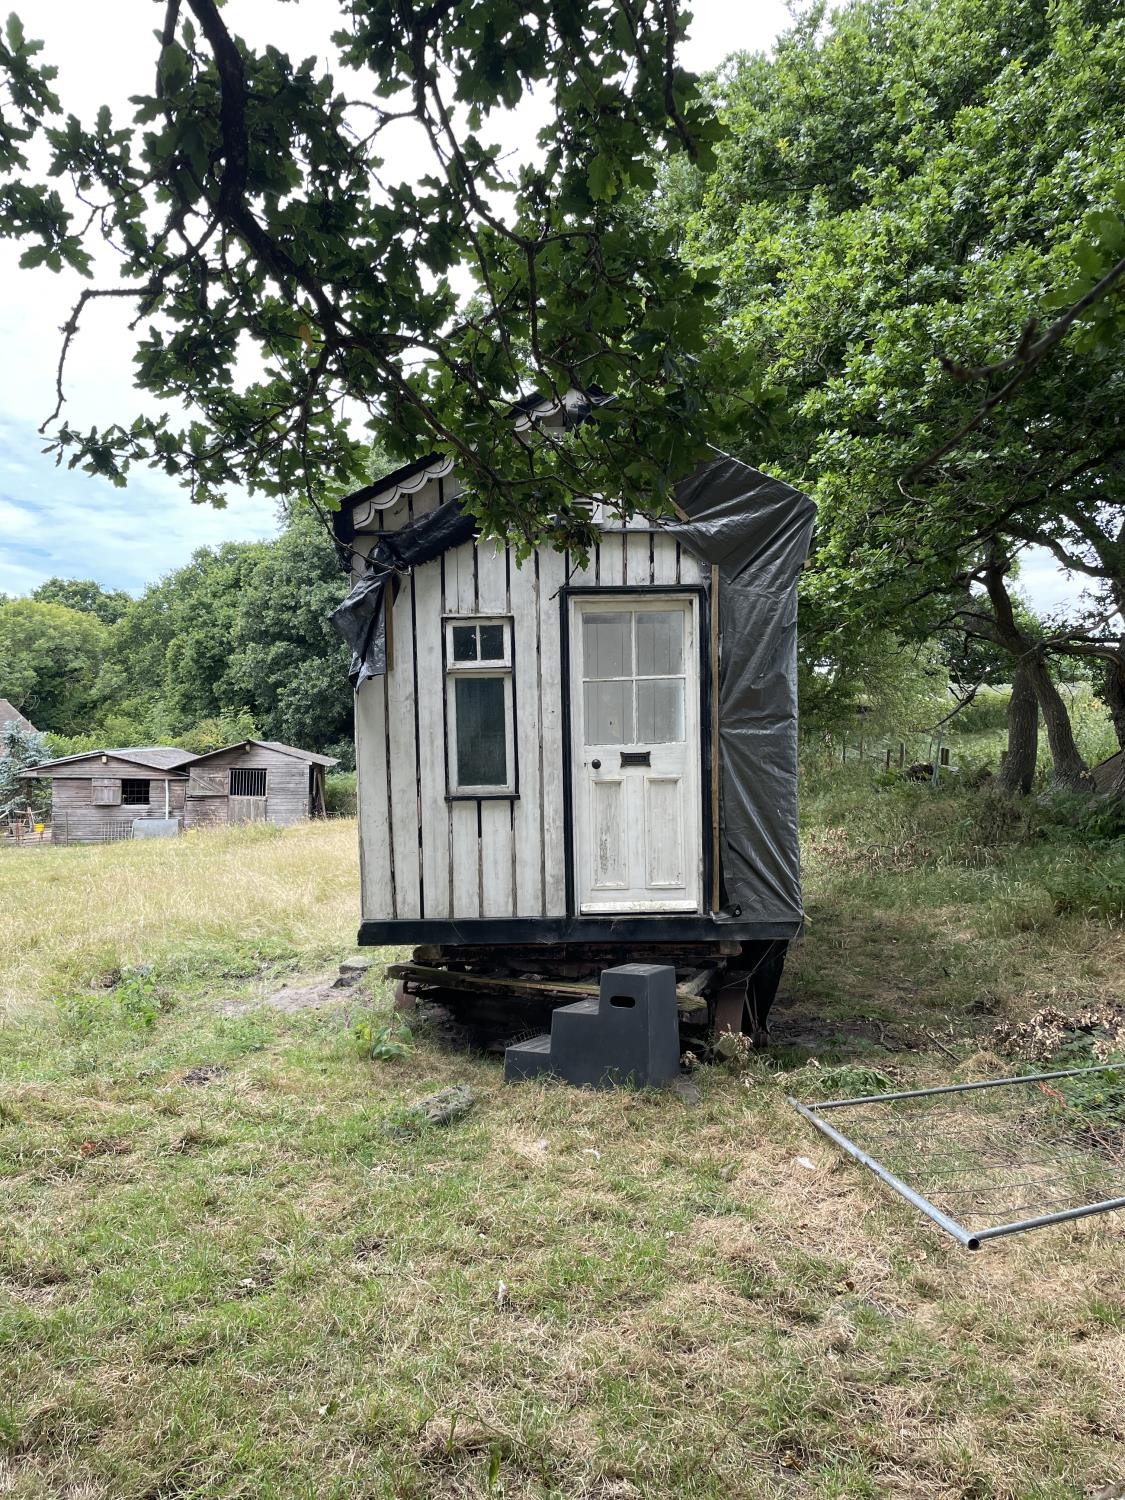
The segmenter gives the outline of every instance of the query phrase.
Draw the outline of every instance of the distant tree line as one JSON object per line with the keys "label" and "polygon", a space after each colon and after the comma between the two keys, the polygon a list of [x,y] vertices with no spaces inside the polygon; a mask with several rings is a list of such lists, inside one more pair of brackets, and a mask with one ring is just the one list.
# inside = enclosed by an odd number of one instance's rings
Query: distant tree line
{"label": "distant tree line", "polygon": [[259,735],[338,756],[345,765],[352,765],[352,692],[347,679],[347,651],[325,617],[349,588],[329,538],[319,520],[304,511],[294,514],[277,539],[199,549],[188,564],[148,587],[137,599],[87,580],[49,579],[29,597],[0,601],[0,693],[49,736],[55,754],[110,744],[182,743],[186,748],[205,750],[241,737]]}

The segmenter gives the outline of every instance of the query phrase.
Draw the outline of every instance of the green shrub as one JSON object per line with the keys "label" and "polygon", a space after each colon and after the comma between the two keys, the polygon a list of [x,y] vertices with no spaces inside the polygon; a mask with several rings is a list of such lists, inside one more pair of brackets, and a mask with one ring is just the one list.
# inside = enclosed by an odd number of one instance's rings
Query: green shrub
{"label": "green shrub", "polygon": [[357,811],[357,777],[355,771],[329,773],[325,779],[325,803],[327,813],[331,816],[355,816]]}
{"label": "green shrub", "polygon": [[1072,835],[1085,843],[1112,843],[1125,838],[1125,799],[1110,795],[1091,796],[1087,793],[1067,793],[1055,791],[1041,801],[1039,812],[1040,824],[1049,837]]}

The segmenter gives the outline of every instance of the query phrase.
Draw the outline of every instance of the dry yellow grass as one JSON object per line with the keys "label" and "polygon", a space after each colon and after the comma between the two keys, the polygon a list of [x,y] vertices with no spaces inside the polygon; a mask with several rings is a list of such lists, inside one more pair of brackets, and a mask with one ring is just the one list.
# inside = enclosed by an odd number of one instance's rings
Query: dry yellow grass
{"label": "dry yellow grass", "polygon": [[98,846],[0,851],[0,1016],[10,1014],[63,988],[126,965],[179,963],[185,971],[217,971],[226,959],[245,965],[298,953],[311,962],[352,945],[359,922],[357,838],[354,820],[340,819],[283,829],[265,826],[192,833],[173,841],[134,841]]}

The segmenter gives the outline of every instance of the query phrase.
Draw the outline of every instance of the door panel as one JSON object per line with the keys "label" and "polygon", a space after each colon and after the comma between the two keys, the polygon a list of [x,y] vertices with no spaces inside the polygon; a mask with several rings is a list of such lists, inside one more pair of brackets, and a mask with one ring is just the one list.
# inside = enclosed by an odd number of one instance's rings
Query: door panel
{"label": "door panel", "polygon": [[651,888],[682,888],[685,884],[685,852],[683,842],[683,811],[684,789],[682,776],[646,776],[644,780],[646,847],[646,883]]}
{"label": "door panel", "polygon": [[701,900],[700,723],[696,604],[694,598],[648,600],[635,596],[571,600],[572,755],[575,846],[573,853],[578,909],[583,912],[697,911]]}
{"label": "door panel", "polygon": [[627,882],[628,859],[626,845],[625,784],[623,779],[606,778],[595,782],[591,788],[592,859],[591,882],[594,889],[624,888]]}

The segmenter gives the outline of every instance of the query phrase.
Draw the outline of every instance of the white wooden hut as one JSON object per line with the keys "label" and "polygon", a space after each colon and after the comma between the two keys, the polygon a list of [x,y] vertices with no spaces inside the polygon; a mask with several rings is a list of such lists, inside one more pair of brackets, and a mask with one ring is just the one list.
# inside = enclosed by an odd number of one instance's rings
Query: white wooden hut
{"label": "white wooden hut", "polygon": [[636,518],[624,526],[607,505],[599,509],[600,538],[584,568],[563,552],[542,546],[520,564],[513,549],[474,537],[451,459],[431,454],[346,498],[336,518],[336,534],[356,583],[336,622],[353,646],[362,891],[361,944],[423,944],[402,975],[417,987],[459,985],[456,973],[592,974],[601,962],[662,955],[684,970],[720,958],[701,987],[747,989],[745,973],[768,967],[775,988],[785,944],[801,927],[796,825],[795,581],[807,549],[814,510],[805,496],[723,456],[678,488],[681,522]]}

